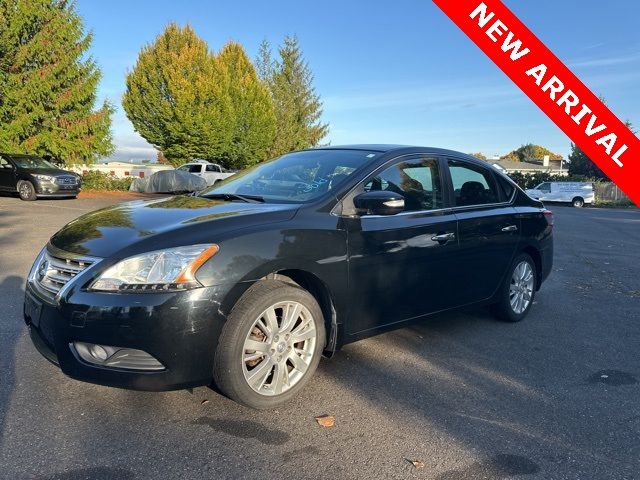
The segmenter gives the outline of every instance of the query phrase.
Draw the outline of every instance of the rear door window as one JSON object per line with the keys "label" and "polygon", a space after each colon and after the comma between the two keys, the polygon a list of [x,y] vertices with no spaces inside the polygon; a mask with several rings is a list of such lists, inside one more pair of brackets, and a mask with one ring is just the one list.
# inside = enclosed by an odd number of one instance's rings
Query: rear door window
{"label": "rear door window", "polygon": [[503,195],[503,199],[506,201],[510,200],[514,192],[515,188],[513,184],[506,179],[499,175],[496,175],[497,181]]}
{"label": "rear door window", "polygon": [[451,177],[454,196],[455,207],[491,204],[500,202],[500,197],[493,173],[489,170],[478,165],[458,160],[449,159],[448,164]]}

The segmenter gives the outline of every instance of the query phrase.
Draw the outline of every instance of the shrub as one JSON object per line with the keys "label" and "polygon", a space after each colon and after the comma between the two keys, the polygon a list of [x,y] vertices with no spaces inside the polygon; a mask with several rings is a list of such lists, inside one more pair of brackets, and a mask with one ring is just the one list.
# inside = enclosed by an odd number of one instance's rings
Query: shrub
{"label": "shrub", "polygon": [[82,176],[82,188],[86,190],[96,190],[119,191],[128,191],[134,177],[119,178],[109,174],[98,171],[89,171]]}

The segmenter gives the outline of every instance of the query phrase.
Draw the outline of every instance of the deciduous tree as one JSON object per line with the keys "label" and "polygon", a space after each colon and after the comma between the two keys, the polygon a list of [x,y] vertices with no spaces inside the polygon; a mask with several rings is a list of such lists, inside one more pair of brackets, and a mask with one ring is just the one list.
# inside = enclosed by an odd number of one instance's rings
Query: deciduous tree
{"label": "deciduous tree", "polygon": [[500,158],[515,161],[525,161],[534,159],[537,160],[542,160],[548,154],[551,160],[559,160],[563,158],[561,155],[557,154],[542,146],[529,143],[524,145]]}

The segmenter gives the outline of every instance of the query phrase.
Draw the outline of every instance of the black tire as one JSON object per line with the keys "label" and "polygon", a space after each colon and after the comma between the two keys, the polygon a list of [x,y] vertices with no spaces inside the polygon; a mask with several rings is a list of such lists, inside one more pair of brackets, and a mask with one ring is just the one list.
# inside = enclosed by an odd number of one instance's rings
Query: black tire
{"label": "black tire", "polygon": [[[499,319],[508,322],[518,322],[524,319],[529,312],[534,302],[536,291],[536,287],[538,279],[538,274],[535,263],[529,254],[521,253],[515,257],[510,267],[507,275],[497,294],[496,298],[497,302],[491,306],[492,313]],[[529,303],[523,311],[519,313],[515,311],[511,304],[511,293],[510,291],[515,270],[523,261],[528,263],[533,275],[533,288],[531,292],[531,296]]]}
{"label": "black tire", "polygon": [[35,189],[32,183],[28,181],[24,180],[20,180],[17,184],[17,189],[21,200],[26,201],[35,201],[37,198]]}
{"label": "black tire", "polygon": [[581,197],[576,197],[572,199],[572,206],[576,208],[582,208],[584,205],[584,199]]}
{"label": "black tire", "polygon": [[[266,280],[258,282],[242,295],[233,308],[223,329],[216,349],[213,375],[215,384],[222,393],[238,403],[257,409],[268,409],[288,401],[301,390],[314,373],[320,360],[325,344],[325,328],[322,312],[315,298],[305,290],[295,285],[275,280]],[[312,317],[316,332],[316,342],[310,363],[300,379],[287,390],[280,394],[269,396],[260,394],[251,387],[244,376],[242,358],[244,351],[244,342],[255,322],[268,308],[282,301],[296,302],[307,308]]]}

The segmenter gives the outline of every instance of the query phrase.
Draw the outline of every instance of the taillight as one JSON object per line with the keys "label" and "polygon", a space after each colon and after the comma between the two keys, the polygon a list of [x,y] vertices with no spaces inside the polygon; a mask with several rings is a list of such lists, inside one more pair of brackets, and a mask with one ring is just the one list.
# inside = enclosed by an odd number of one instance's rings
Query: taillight
{"label": "taillight", "polygon": [[547,220],[548,227],[548,231],[551,231],[553,227],[554,223],[554,219],[553,212],[547,209],[546,208],[543,212],[546,222]]}

